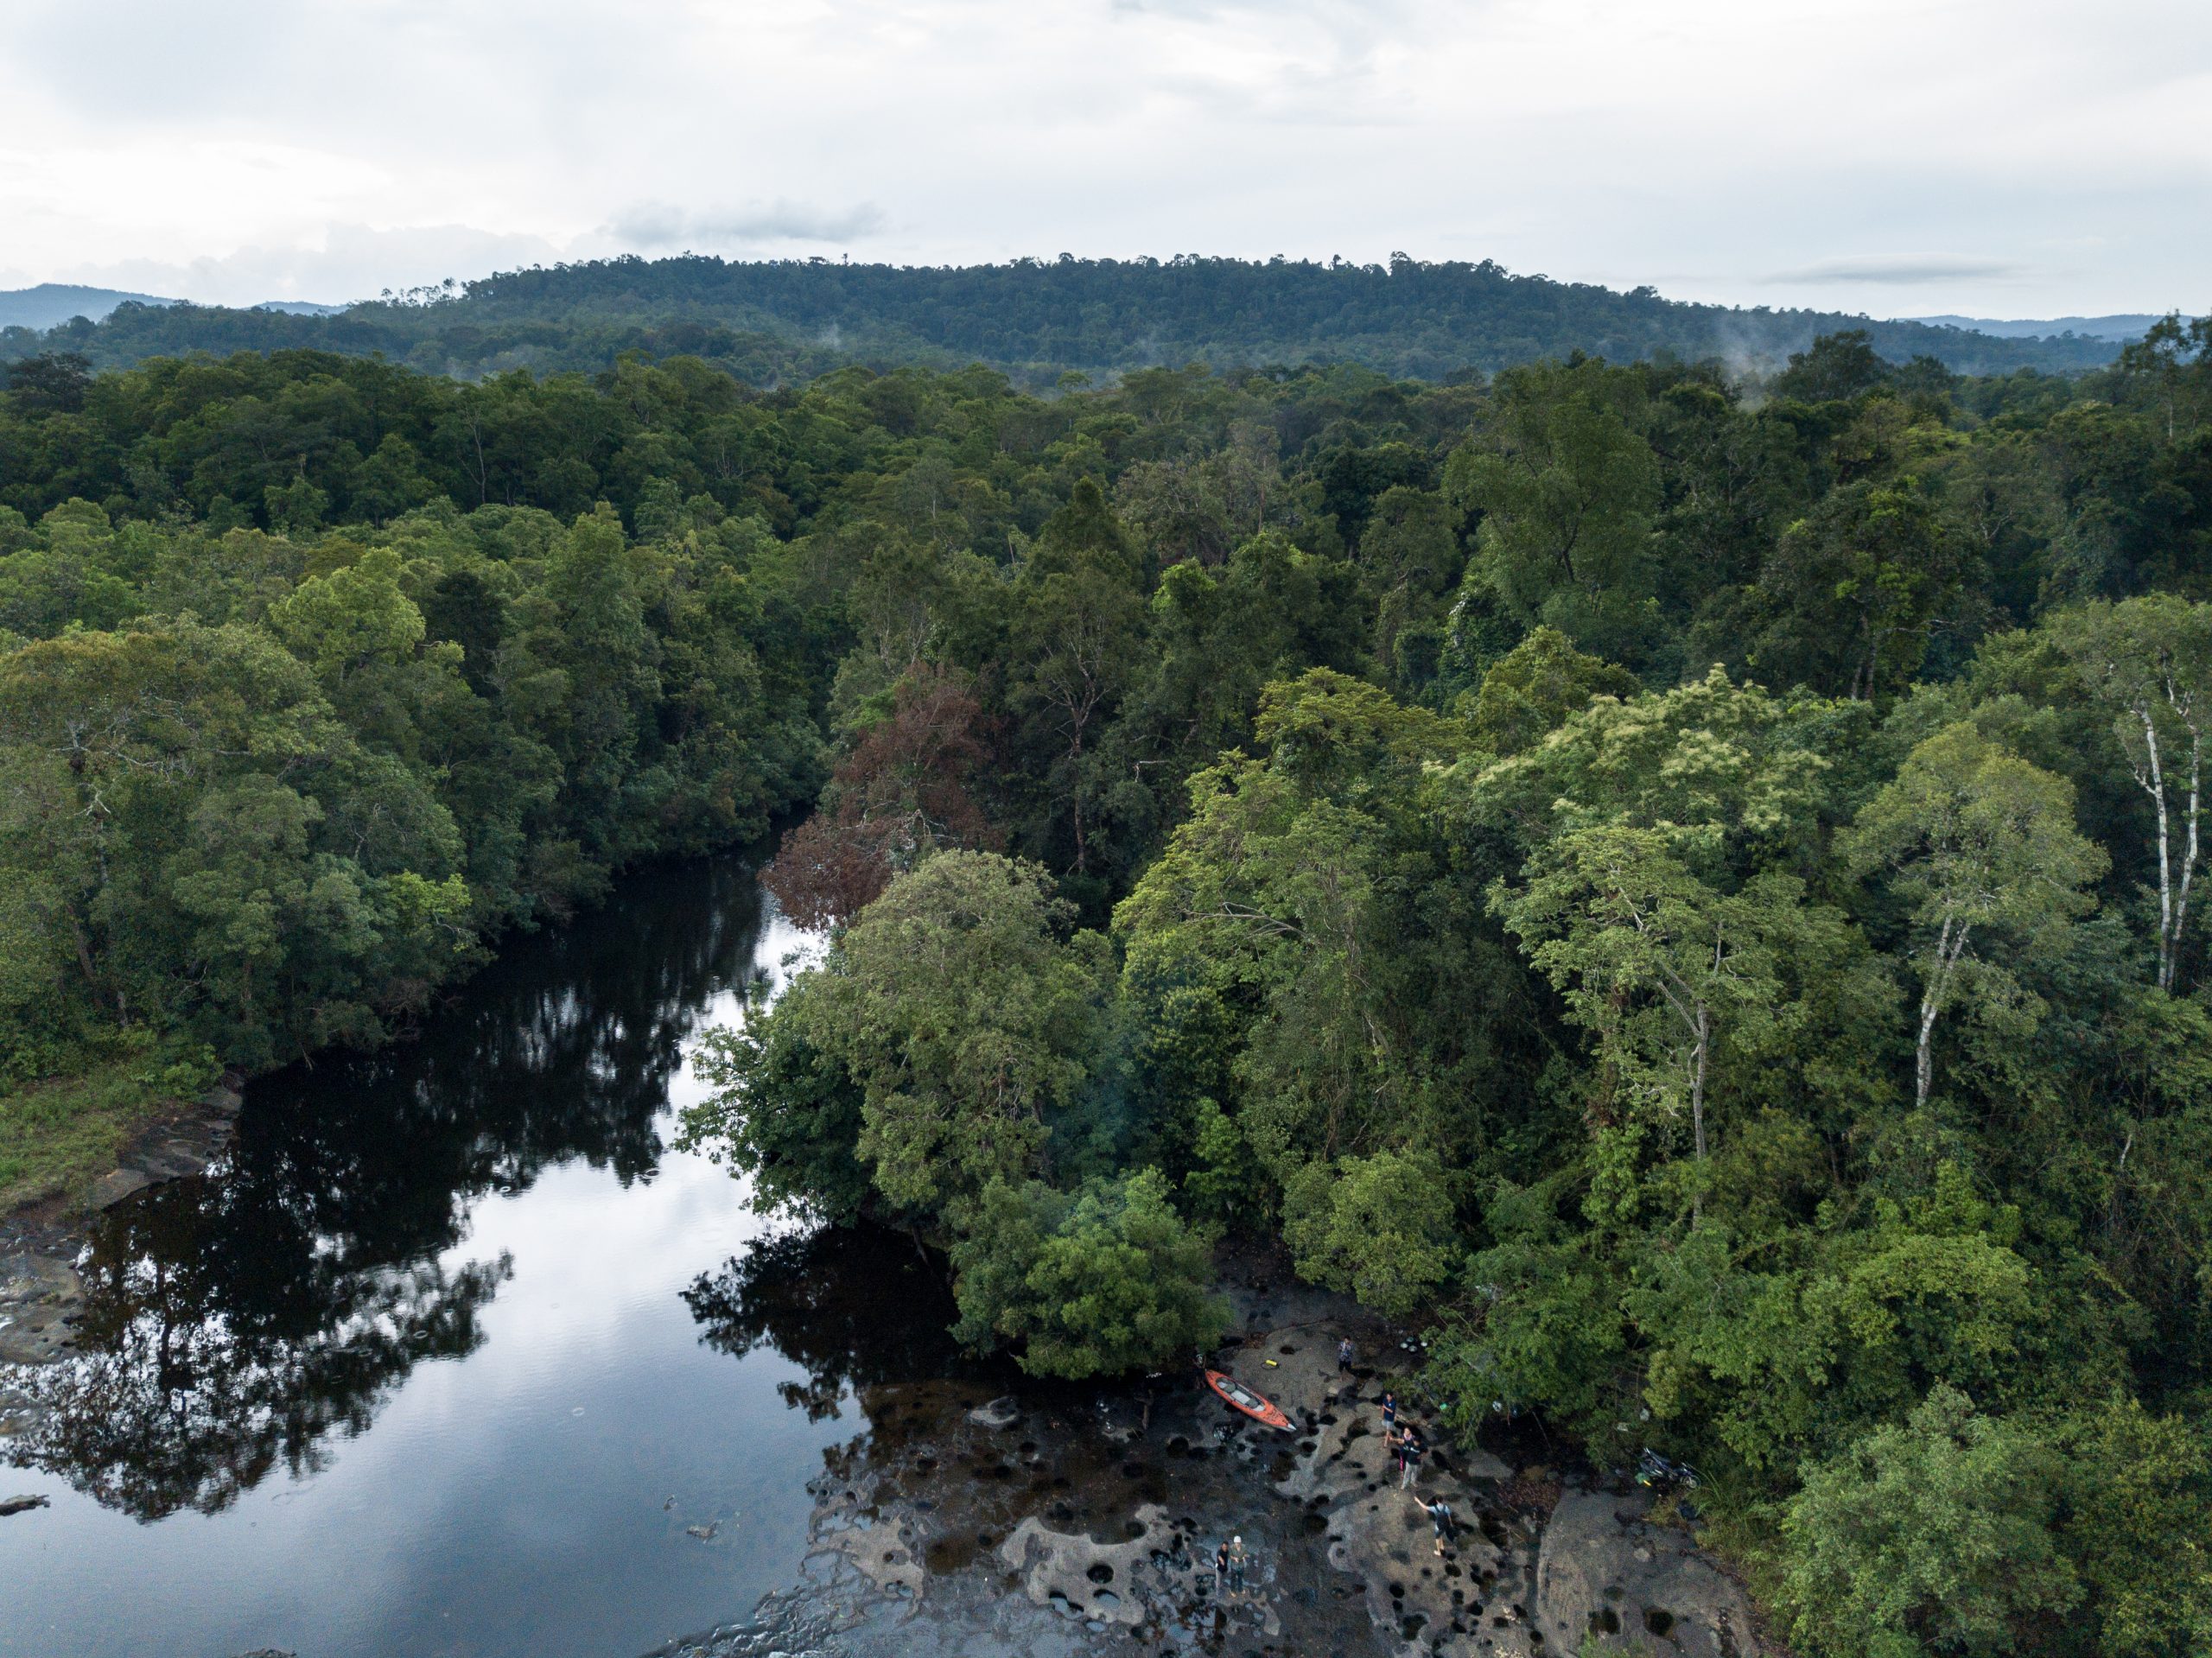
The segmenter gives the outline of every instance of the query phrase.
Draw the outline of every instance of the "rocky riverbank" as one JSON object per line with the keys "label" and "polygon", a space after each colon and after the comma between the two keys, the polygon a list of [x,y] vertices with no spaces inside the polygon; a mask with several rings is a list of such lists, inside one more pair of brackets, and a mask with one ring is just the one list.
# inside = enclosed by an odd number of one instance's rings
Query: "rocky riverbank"
{"label": "rocky riverbank", "polygon": [[[1682,1528],[1655,1516],[1644,1492],[1578,1477],[1526,1446],[1456,1445],[1424,1421],[1433,1450],[1413,1490],[1403,1490],[1384,1444],[1380,1399],[1389,1386],[1410,1402],[1400,1336],[1342,1299],[1294,1284],[1276,1260],[1224,1261],[1240,1329],[1213,1362],[1287,1412],[1294,1430],[1275,1433],[1230,1410],[1185,1371],[1109,1388],[1020,1387],[913,1367],[856,1386],[866,1430],[824,1455],[798,1576],[743,1622],[665,1648],[694,1658],[1079,1658],[1111,1652],[1544,1658],[1593,1648],[1747,1658],[1763,1650],[1745,1597]],[[0,1222],[0,1362],[41,1366],[65,1354],[85,1295],[74,1264],[89,1210],[55,1208]],[[200,1172],[223,1152],[237,1098],[226,1089],[136,1140],[99,1194],[110,1204],[161,1180]],[[665,1521],[678,1547],[744,1551],[754,1545],[738,1511],[674,1512]],[[35,1404],[0,1372],[0,1433],[35,1427]],[[1238,1537],[1251,1564],[1240,1591],[1216,1581],[1215,1550]],[[1459,1531],[1440,1553],[1419,1499],[1449,1502]],[[1338,1338],[1353,1341],[1360,1363],[1338,1369]]]}
{"label": "rocky riverbank", "polygon": [[[1747,1658],[1764,1651],[1745,1596],[1677,1524],[1661,1523],[1643,1491],[1560,1476],[1481,1447],[1438,1443],[1410,1492],[1385,1451],[1379,1402],[1401,1350],[1377,1325],[1332,1297],[1247,1284],[1236,1293],[1247,1328],[1221,1363],[1293,1416],[1294,1432],[1272,1432],[1235,1413],[1182,1375],[1095,1394],[1050,1388],[995,1400],[978,1387],[934,1382],[874,1388],[861,1401],[874,1428],[833,1459],[818,1481],[804,1582],[755,1620],[666,1648],[686,1658],[743,1658],[771,1651],[987,1658],[1118,1652],[1539,1658],[1591,1648]],[[1237,1536],[1252,1562],[1241,1593],[1215,1581],[1215,1547]],[[1418,1498],[1451,1503],[1459,1532],[1440,1554]],[[1344,1334],[1384,1363],[1339,1372],[1335,1347]]]}
{"label": "rocky riverbank", "polygon": [[[85,1243],[85,1229],[93,1217],[153,1185],[203,1172],[224,1153],[241,1105],[242,1078],[231,1076],[196,1101],[181,1103],[150,1121],[124,1144],[113,1167],[82,1191],[40,1200],[0,1217],[0,1366],[48,1364],[65,1354],[85,1299],[76,1263]],[[35,1406],[0,1373],[0,1439],[22,1432],[31,1426]]]}

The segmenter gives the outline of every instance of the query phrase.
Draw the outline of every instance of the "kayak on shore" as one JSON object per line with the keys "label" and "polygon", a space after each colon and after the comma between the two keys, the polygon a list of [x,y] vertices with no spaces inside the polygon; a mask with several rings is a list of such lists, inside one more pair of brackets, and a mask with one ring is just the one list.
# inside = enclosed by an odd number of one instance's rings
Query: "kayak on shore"
{"label": "kayak on shore", "polygon": [[1268,1426],[1288,1432],[1293,1426],[1287,1415],[1270,1401],[1220,1371],[1207,1369],[1203,1372],[1205,1383],[1230,1406]]}

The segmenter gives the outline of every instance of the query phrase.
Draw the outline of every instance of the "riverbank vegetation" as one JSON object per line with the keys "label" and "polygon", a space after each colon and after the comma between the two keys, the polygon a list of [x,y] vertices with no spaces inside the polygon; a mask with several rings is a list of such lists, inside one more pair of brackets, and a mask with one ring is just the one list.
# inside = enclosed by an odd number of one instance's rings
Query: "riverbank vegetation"
{"label": "riverbank vegetation", "polygon": [[1063,1376],[1179,1361],[1218,1331],[1205,1246],[1227,1229],[1281,1238],[1302,1274],[1433,1332],[1426,1383],[1459,1430],[1525,1408],[1615,1466],[1648,1443],[1699,1465],[1707,1515],[1810,1652],[2190,1654],[2212,1638],[2206,1425],[2212,1413],[2212,1112],[2199,806],[2212,663],[2212,337],[2169,327],[2107,374],[1972,380],[1832,337],[1758,386],[1705,367],[1569,359],[1452,384],[1395,384],[1364,369],[1147,372],[1039,399],[991,372],[842,371],[768,394],[689,360],[468,384],[308,353],[102,373],[51,356],[16,372],[0,420],[0,1027],[13,1086],[52,1086],[137,1031],[253,1066],[410,1020],[502,930],[558,918],[626,861],[757,836],[780,807],[814,800],[766,876],[786,911],[831,933],[825,960],[708,1053],[720,1090],[689,1128],[796,1211],[892,1221],[949,1252],[966,1337]]}
{"label": "riverbank vegetation", "polygon": [[[777,1201],[908,1223],[950,1247],[969,1339],[1013,1343],[1039,1371],[1176,1362],[1208,1332],[1197,1242],[1226,1227],[1280,1236],[1303,1274],[1432,1332],[1424,1383],[1457,1429],[1530,1408],[1608,1467],[1652,1445],[1701,1469],[1707,1515],[1808,1652],[2188,1654],[2212,1637],[2207,1371],[2212,1348],[2212,1080],[2201,912],[2202,738],[2211,710],[2212,373],[2202,328],[2094,385],[1956,382],[1929,365],[1888,371],[1853,340],[1828,340],[1755,401],[1701,373],[1567,363],[1504,375],[1487,391],[1423,391],[1352,453],[1247,402],[1200,439],[1131,409],[1143,456],[1086,473],[1009,553],[877,520],[899,556],[867,572],[832,712],[839,758],[815,819],[787,839],[767,880],[791,909],[837,930],[825,962],[717,1048],[721,1096],[694,1116]],[[1173,1191],[1175,1223],[1103,1239],[1096,1215],[1136,1189]]]}

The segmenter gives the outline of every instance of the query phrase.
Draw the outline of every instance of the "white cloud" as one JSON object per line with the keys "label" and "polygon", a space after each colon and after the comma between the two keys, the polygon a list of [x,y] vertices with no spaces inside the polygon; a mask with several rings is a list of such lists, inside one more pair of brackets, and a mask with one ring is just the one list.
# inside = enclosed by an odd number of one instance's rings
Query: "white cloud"
{"label": "white cloud", "polygon": [[1823,285],[1838,283],[1915,284],[1955,283],[2019,276],[2022,267],[2012,261],[1940,253],[1846,256],[1766,276],[1766,283],[1787,286]]}
{"label": "white cloud", "polygon": [[710,252],[728,247],[751,248],[766,244],[847,244],[868,238],[884,226],[882,209],[866,201],[849,208],[830,209],[779,199],[739,207],[709,208],[695,212],[665,202],[639,202],[618,213],[604,233],[622,246],[649,251],[679,248]]}
{"label": "white cloud", "polygon": [[346,297],[521,263],[621,251],[798,251],[929,262],[1072,252],[1495,257],[1514,268],[1726,301],[1885,308],[1938,291],[1946,308],[2019,314],[2204,307],[2212,245],[2212,10],[2194,0],[2111,0],[2092,16],[2073,0],[16,0],[0,49],[0,262],[25,280],[105,279],[202,298]]}

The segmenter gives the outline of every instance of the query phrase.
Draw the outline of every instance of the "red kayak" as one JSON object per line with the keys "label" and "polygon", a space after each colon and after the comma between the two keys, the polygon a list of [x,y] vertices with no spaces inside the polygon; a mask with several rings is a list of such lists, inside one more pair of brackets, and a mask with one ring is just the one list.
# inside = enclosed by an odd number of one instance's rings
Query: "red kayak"
{"label": "red kayak", "polygon": [[1207,1385],[1230,1406],[1269,1427],[1287,1431],[1294,1426],[1284,1413],[1265,1398],[1248,1388],[1224,1373],[1210,1369],[1203,1372]]}

